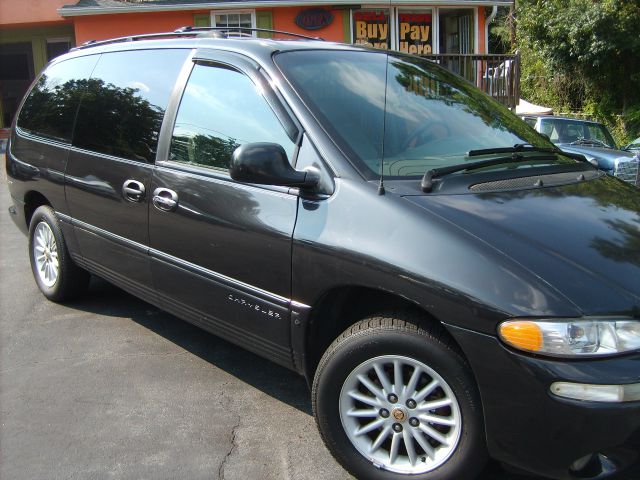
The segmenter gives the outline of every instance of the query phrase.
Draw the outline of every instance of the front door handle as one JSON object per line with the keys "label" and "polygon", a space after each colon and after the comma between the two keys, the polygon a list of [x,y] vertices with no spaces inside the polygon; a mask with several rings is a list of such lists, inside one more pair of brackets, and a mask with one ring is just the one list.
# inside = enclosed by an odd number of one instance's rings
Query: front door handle
{"label": "front door handle", "polygon": [[154,206],[158,209],[162,211],[173,211],[177,208],[178,204],[178,196],[176,192],[172,190],[164,188],[156,188],[153,193],[152,201]]}
{"label": "front door handle", "polygon": [[124,182],[122,189],[123,197],[127,200],[133,202],[140,202],[144,199],[145,193],[145,189],[144,184],[138,181],[129,179]]}

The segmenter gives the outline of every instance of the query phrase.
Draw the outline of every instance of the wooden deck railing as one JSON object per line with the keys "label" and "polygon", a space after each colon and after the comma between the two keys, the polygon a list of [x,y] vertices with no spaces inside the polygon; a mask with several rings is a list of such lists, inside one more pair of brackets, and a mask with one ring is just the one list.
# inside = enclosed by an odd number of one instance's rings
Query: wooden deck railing
{"label": "wooden deck railing", "polygon": [[518,52],[514,55],[482,54],[438,54],[422,55],[427,59],[435,62],[464,78],[509,108],[514,109],[519,101],[520,93],[520,56]]}

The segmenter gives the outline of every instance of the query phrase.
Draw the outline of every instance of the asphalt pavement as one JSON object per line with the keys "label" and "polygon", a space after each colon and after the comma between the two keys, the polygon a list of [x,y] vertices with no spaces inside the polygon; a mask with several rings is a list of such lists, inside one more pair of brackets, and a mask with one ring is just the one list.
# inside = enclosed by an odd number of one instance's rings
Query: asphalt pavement
{"label": "asphalt pavement", "polygon": [[[93,278],[88,294],[81,300],[63,305],[49,302],[38,292],[29,267],[26,238],[14,226],[8,214],[9,198],[2,160],[0,179],[0,479],[290,479],[337,480],[350,478],[324,447],[311,414],[310,394],[302,377],[199,329],[133,297],[102,280]],[[482,480],[526,479],[491,465]]]}

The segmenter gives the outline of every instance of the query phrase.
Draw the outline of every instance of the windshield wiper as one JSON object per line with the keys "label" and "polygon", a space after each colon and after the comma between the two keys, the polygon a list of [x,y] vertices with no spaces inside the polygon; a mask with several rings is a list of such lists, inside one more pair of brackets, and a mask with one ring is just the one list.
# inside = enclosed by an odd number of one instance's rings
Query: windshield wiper
{"label": "windshield wiper", "polygon": [[557,160],[556,155],[547,155],[525,156],[517,152],[513,152],[511,156],[506,156],[474,162],[460,164],[432,169],[425,172],[421,182],[421,189],[425,192],[431,192],[435,180],[439,177],[460,171],[476,169],[501,164],[518,162],[539,161],[550,161]]}
{"label": "windshield wiper", "polygon": [[601,141],[594,139],[589,139],[581,138],[577,140],[570,143],[569,145],[593,145],[611,149],[612,147]]}
{"label": "windshield wiper", "polygon": [[560,150],[558,148],[548,147],[537,147],[533,145],[525,143],[520,144],[516,144],[511,147],[499,147],[486,149],[470,150],[466,155],[470,157],[490,154],[507,153],[527,152],[528,151],[550,153],[559,153]]}

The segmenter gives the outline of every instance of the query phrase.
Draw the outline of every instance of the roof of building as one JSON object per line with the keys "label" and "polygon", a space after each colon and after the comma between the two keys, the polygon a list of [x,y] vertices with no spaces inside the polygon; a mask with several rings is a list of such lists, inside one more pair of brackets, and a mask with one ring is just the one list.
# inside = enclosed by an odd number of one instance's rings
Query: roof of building
{"label": "roof of building", "polygon": [[[66,17],[72,16],[122,13],[182,10],[192,10],[230,8],[280,7],[291,6],[317,6],[330,4],[335,7],[353,5],[353,0],[329,0],[324,2],[315,0],[219,0],[215,1],[209,0],[78,0],[77,3],[65,5],[58,9],[59,14]],[[407,5],[424,5],[427,1],[429,5],[443,5],[472,6],[483,5],[487,6],[512,4],[512,0],[367,0],[366,5],[375,5],[386,6],[398,4]]]}

